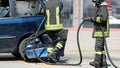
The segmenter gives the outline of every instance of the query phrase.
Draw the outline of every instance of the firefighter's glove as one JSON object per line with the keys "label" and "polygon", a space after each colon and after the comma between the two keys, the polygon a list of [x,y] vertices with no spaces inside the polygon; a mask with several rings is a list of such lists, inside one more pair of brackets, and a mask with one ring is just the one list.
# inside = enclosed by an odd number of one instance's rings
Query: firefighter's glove
{"label": "firefighter's glove", "polygon": [[85,16],[84,21],[91,21],[91,17],[86,17]]}

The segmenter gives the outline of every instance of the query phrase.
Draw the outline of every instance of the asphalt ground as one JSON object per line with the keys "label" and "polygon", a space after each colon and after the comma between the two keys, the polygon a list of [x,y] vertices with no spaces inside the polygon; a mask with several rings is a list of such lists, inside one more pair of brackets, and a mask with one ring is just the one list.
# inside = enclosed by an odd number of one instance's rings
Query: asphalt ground
{"label": "asphalt ground", "polygon": [[[41,63],[27,62],[23,61],[19,59],[18,59],[9,53],[1,53],[0,56],[0,68],[94,68],[94,67],[89,65],[89,62],[92,61],[93,61],[94,57],[94,49],[95,39],[92,38],[92,29],[81,29],[80,34],[80,45],[82,52],[83,59],[81,65],[77,66],[72,66],[56,65],[49,65],[39,62]],[[77,34],[76,30],[78,29],[74,28],[76,29],[71,28],[73,29],[69,29],[68,37],[65,49],[65,56],[63,57],[61,57],[60,62],[62,64],[75,64],[79,62],[80,61],[79,57],[79,53],[76,40],[76,32]],[[120,67],[120,45],[119,47],[120,41],[119,43],[120,39],[120,29],[116,29],[118,28],[114,29],[111,29],[110,32],[110,37],[105,40],[107,40],[108,50],[109,48],[109,53],[111,57],[111,58],[115,64],[119,67]],[[107,57],[108,68],[114,68],[110,63]]]}

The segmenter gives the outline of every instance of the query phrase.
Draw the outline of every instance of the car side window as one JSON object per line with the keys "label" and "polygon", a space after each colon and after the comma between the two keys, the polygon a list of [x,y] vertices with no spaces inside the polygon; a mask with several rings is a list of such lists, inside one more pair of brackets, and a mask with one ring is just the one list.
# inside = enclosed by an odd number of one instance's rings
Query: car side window
{"label": "car side window", "polygon": [[18,16],[21,16],[19,17],[24,16],[32,16],[36,15],[40,13],[41,6],[39,0],[16,0],[16,9]]}
{"label": "car side window", "polygon": [[10,8],[9,5],[9,0],[0,0],[0,18],[9,17]]}

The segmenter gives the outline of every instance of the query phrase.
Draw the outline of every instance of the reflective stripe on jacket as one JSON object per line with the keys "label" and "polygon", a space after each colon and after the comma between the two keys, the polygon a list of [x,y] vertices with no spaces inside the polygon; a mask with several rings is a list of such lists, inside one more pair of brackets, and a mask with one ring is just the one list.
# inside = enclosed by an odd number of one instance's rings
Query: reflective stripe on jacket
{"label": "reflective stripe on jacket", "polygon": [[60,1],[58,0],[50,0],[48,1],[47,1],[45,5],[46,7],[46,15],[47,17],[45,27],[46,30],[59,30],[63,28],[63,25],[61,24],[60,17],[60,12],[62,7],[60,6],[62,5]]}

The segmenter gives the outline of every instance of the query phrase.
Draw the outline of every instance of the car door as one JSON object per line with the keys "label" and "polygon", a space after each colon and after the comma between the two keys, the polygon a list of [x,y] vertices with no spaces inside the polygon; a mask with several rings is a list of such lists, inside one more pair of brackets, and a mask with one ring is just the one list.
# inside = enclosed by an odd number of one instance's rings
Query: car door
{"label": "car door", "polygon": [[[12,25],[9,20],[10,18],[10,11],[11,13],[10,8],[9,0],[1,0],[0,11],[0,51],[3,52],[7,50],[9,50],[7,49],[11,50],[11,46],[7,46],[7,48],[6,50],[6,45],[10,44],[11,40],[11,39],[15,39],[16,36],[15,36],[13,32],[15,29],[15,27],[13,27],[13,23]],[[11,17],[12,19],[12,16]]]}

